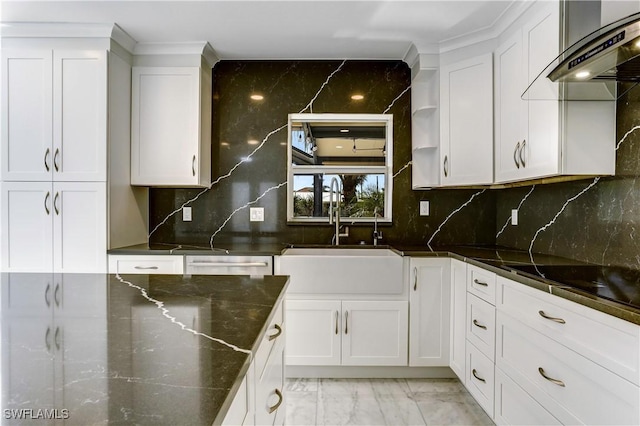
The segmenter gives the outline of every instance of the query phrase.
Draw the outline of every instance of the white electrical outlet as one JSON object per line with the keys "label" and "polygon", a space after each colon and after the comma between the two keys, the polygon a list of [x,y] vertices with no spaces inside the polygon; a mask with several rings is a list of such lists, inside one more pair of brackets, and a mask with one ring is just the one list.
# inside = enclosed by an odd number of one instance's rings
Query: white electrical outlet
{"label": "white electrical outlet", "polygon": [[182,211],[183,215],[183,218],[182,218],[184,222],[192,221],[192,208],[190,207],[183,207]]}
{"label": "white electrical outlet", "polygon": [[512,209],[511,214],[511,225],[515,226],[518,225],[518,209]]}
{"label": "white electrical outlet", "polygon": [[419,208],[419,212],[420,216],[429,216],[430,212],[429,213],[430,204],[429,206],[429,201],[420,201]]}
{"label": "white electrical outlet", "polygon": [[262,207],[251,207],[250,210],[250,221],[253,222],[257,221],[259,222],[263,222],[264,220],[264,208]]}

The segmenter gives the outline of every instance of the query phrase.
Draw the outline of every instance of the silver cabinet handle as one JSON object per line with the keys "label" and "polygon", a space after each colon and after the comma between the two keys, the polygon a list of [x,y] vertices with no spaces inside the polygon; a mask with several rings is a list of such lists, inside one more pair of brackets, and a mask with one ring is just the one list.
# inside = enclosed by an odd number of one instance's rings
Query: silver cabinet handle
{"label": "silver cabinet handle", "polygon": [[448,157],[449,156],[445,155],[443,165],[444,176],[447,177],[448,177]]}
{"label": "silver cabinet handle", "polygon": [[486,383],[486,379],[484,379],[479,376],[478,375],[476,369],[473,369],[472,372],[473,376],[478,380],[484,383]]}
{"label": "silver cabinet handle", "polygon": [[477,280],[479,279],[474,279],[473,282],[478,285],[487,287],[488,285],[489,284],[484,282]]}
{"label": "silver cabinet handle", "polygon": [[58,283],[55,288],[54,295],[54,301],[57,307],[61,306],[60,305],[59,295],[60,289],[60,284]]}
{"label": "silver cabinet handle", "polygon": [[51,349],[50,336],[51,332],[51,328],[49,327],[48,327],[45,334],[45,345],[48,353]]}
{"label": "silver cabinet handle", "polygon": [[417,267],[416,266],[415,268],[414,266],[414,291],[417,291],[418,272]]}
{"label": "silver cabinet handle", "polygon": [[540,310],[539,313],[539,315],[546,319],[550,320],[560,324],[565,324],[566,322],[564,319],[555,317],[548,316],[544,311]]}
{"label": "silver cabinet handle", "polygon": [[54,210],[57,216],[58,215],[60,214],[60,211],[57,205],[59,197],[59,192],[56,192],[53,203]]}
{"label": "silver cabinet handle", "polygon": [[193,155],[192,164],[192,175],[195,176],[196,174],[195,166],[196,160],[196,155]]}
{"label": "silver cabinet handle", "polygon": [[339,317],[339,313],[336,309],[335,316],[335,334],[338,335],[339,333],[338,323]]}
{"label": "silver cabinet handle", "polygon": [[542,367],[539,367],[538,370],[541,376],[552,383],[562,387],[565,387],[565,383],[563,381],[556,379],[550,377],[546,375],[546,374]]}
{"label": "silver cabinet handle", "polygon": [[48,282],[46,289],[45,290],[45,300],[47,307],[49,307],[51,306],[50,295],[51,286]]}
{"label": "silver cabinet handle", "polygon": [[520,162],[523,168],[527,166],[526,165],[524,157],[524,153],[526,145],[526,139],[522,141],[522,144],[520,148],[519,156]]}
{"label": "silver cabinet handle", "polygon": [[47,148],[44,157],[44,163],[46,171],[48,172],[50,171],[50,167],[48,163],[48,158],[50,154],[50,150],[51,149]]}
{"label": "silver cabinet handle", "polygon": [[44,206],[45,210],[47,215],[50,215],[50,210],[48,206],[48,201],[50,197],[50,192],[47,192],[46,197],[45,195]]}
{"label": "silver cabinet handle", "polygon": [[487,328],[487,327],[479,323],[478,322],[475,318],[472,322],[474,323],[472,324],[479,328],[486,330]]}
{"label": "silver cabinet handle", "polygon": [[513,158],[517,168],[519,169],[520,167],[520,165],[518,161],[518,152],[520,148],[520,143],[519,140],[514,149]]}
{"label": "silver cabinet handle", "polygon": [[279,399],[277,403],[273,406],[268,408],[268,413],[271,414],[277,410],[282,403],[283,401],[283,396],[281,392],[281,391],[276,388],[274,391],[276,395],[277,395]]}
{"label": "silver cabinet handle", "polygon": [[134,266],[134,269],[141,270],[156,270],[159,268],[156,266]]}
{"label": "silver cabinet handle", "polygon": [[56,348],[56,350],[60,350],[60,339],[59,341],[60,333],[60,328],[56,326],[56,330],[54,336],[54,340]]}
{"label": "silver cabinet handle", "polygon": [[59,147],[58,149],[57,147],[54,156],[54,168],[56,172],[59,172],[59,167],[58,162],[57,160],[60,153]]}
{"label": "silver cabinet handle", "polygon": [[268,341],[271,341],[275,339],[282,334],[282,327],[277,324],[275,324],[274,327],[276,329],[276,333],[268,336]]}
{"label": "silver cabinet handle", "polygon": [[345,311],[345,334],[348,334],[348,311]]}

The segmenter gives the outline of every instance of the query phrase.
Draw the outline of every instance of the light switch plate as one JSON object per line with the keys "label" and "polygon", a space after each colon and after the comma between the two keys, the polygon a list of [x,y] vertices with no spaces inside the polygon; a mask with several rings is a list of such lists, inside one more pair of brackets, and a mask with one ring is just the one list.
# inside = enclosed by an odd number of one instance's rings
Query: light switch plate
{"label": "light switch plate", "polygon": [[192,221],[192,208],[190,207],[183,207],[182,211],[183,217],[184,218],[182,218],[184,222]]}
{"label": "light switch plate", "polygon": [[515,226],[518,225],[518,210],[516,209],[512,209],[511,214],[511,225]]}
{"label": "light switch plate", "polygon": [[260,222],[264,221],[264,208],[262,207],[251,207],[250,210],[250,221],[252,222],[256,222],[256,221]]}
{"label": "light switch plate", "polygon": [[430,209],[429,201],[420,201],[420,216],[429,216],[429,207]]}

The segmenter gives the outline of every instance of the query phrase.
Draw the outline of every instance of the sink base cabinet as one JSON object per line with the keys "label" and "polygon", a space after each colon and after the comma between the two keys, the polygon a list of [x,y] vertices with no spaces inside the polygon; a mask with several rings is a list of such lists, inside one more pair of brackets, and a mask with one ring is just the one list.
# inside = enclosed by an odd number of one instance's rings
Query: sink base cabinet
{"label": "sink base cabinet", "polygon": [[326,366],[400,366],[407,365],[408,325],[408,303],[403,301],[351,301],[329,300],[287,300],[287,314],[289,325],[287,336],[287,365]]}

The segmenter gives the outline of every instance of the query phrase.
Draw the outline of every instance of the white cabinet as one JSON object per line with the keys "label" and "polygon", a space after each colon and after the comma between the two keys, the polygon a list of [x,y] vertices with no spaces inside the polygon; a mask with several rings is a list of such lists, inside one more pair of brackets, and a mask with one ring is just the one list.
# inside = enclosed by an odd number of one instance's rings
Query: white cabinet
{"label": "white cabinet", "polygon": [[106,184],[102,182],[23,182],[3,182],[0,188],[2,204],[0,227],[3,236],[1,249],[2,257],[2,270],[9,271],[102,272],[106,272]]}
{"label": "white cabinet", "polygon": [[441,67],[440,96],[441,101],[440,118],[440,181],[442,186],[455,186],[493,183],[493,65],[491,53],[488,53]]}
{"label": "white cabinet", "polygon": [[181,255],[108,255],[108,272],[114,274],[183,274],[184,270],[184,257]]}
{"label": "white cabinet", "polygon": [[2,181],[106,181],[107,129],[107,66],[106,51],[44,50],[8,49],[2,51],[2,132],[1,136],[2,154]]}
{"label": "white cabinet", "polygon": [[449,366],[449,345],[449,322],[451,303],[451,289],[450,282],[451,276],[449,259],[422,258],[410,258],[411,277],[410,288],[410,313],[409,366]]}
{"label": "white cabinet", "polygon": [[451,259],[451,278],[450,333],[450,355],[449,366],[464,384],[466,380],[466,329],[467,325],[466,318],[467,306],[466,308],[467,292],[467,263],[455,259]]}
{"label": "white cabinet", "polygon": [[211,181],[211,109],[212,77],[211,70],[200,67],[134,67],[132,82],[132,129],[131,184],[146,186],[183,186],[187,187],[208,186]]}
{"label": "white cabinet", "polygon": [[294,300],[288,299],[287,304],[288,330],[287,335],[287,365],[371,365],[375,366],[388,365],[407,365],[407,349],[408,309],[407,302],[399,301],[356,301],[324,300]]}

